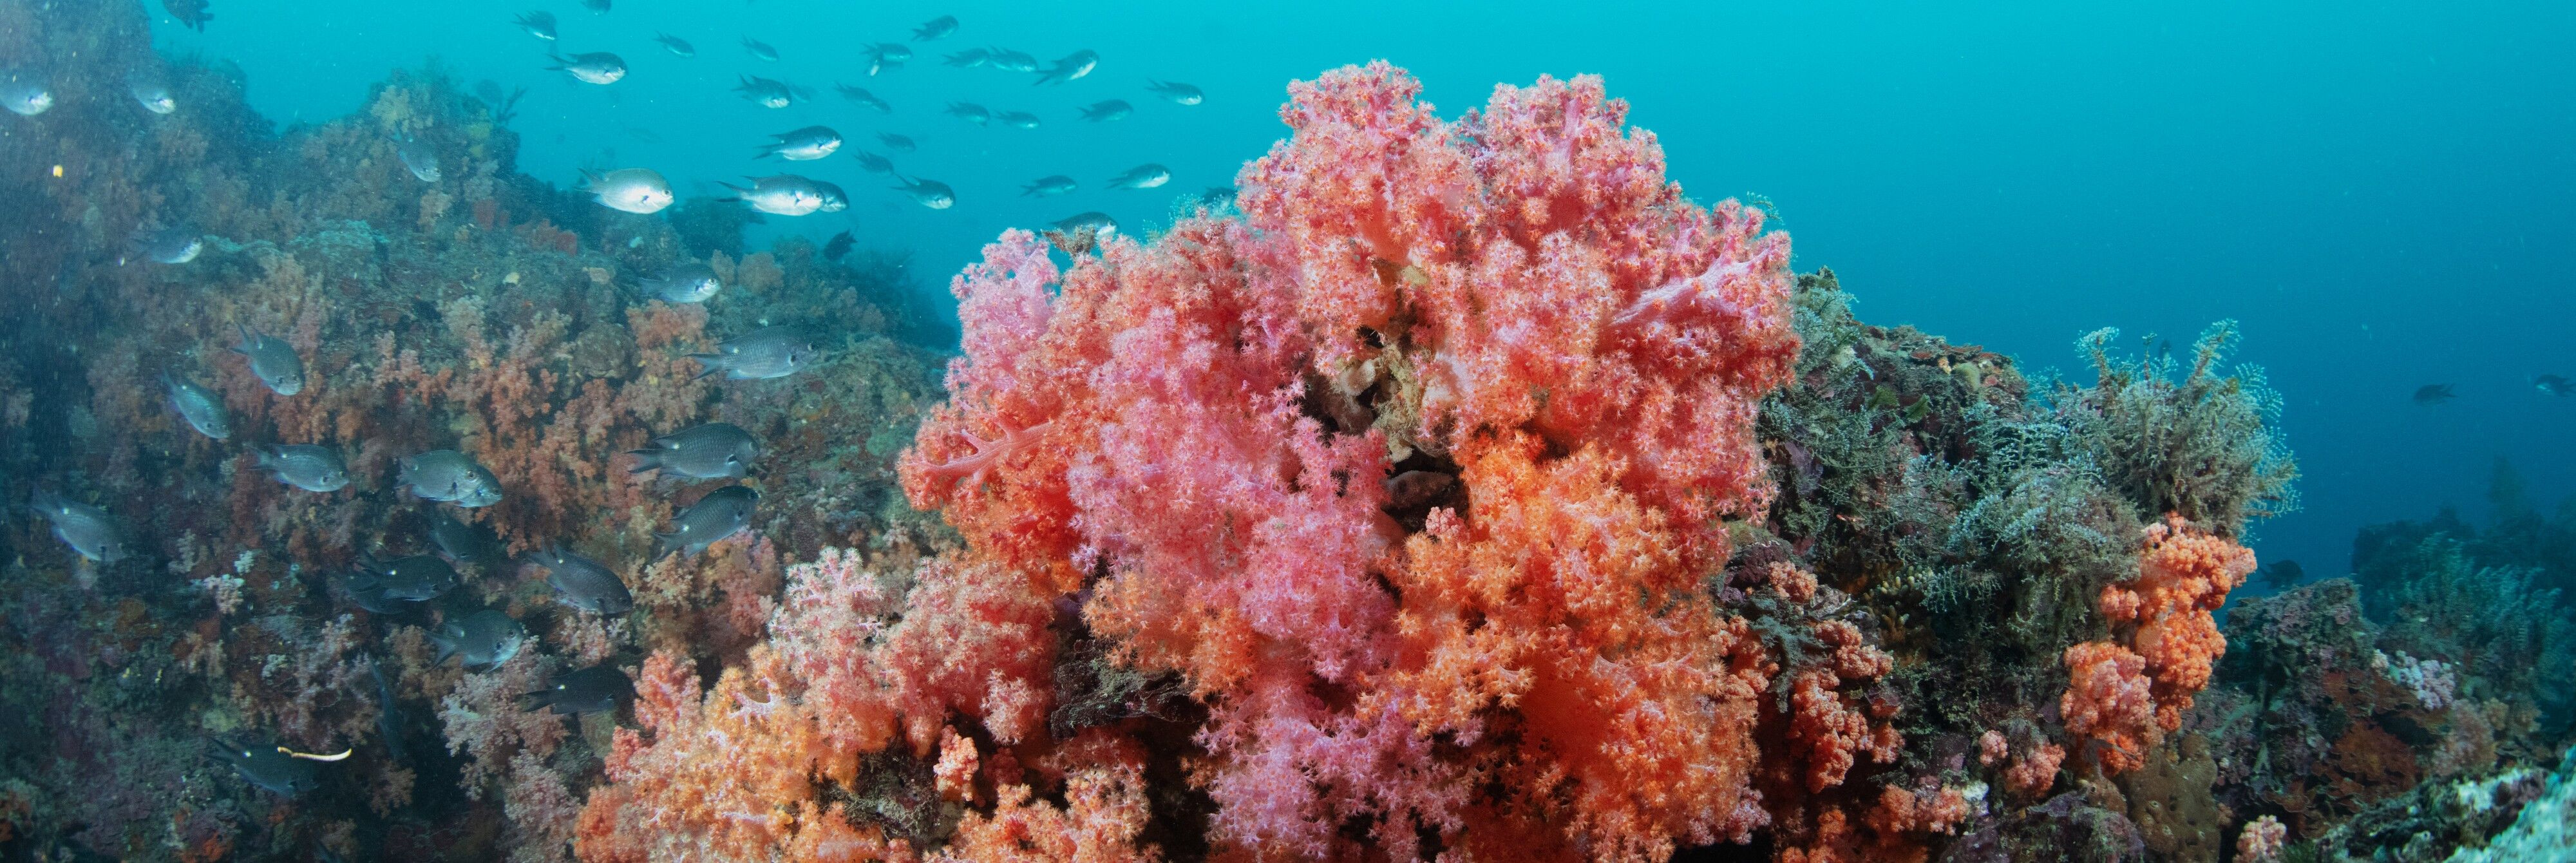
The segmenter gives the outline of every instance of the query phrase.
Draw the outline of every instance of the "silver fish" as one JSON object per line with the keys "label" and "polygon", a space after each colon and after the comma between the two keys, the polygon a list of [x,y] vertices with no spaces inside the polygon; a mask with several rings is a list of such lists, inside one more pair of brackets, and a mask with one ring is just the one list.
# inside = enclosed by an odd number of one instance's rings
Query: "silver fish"
{"label": "silver fish", "polygon": [[912,58],[913,54],[907,46],[891,43],[880,43],[867,48],[864,52],[870,59],[868,74],[872,77],[886,70],[897,68]]}
{"label": "silver fish", "polygon": [[632,595],[622,580],[603,563],[567,550],[558,544],[550,543],[545,548],[529,556],[527,560],[548,570],[548,584],[557,591],[558,599],[567,605],[585,612],[610,616],[623,615],[633,607]]}
{"label": "silver fish", "polygon": [[1041,120],[1035,115],[1030,113],[1013,111],[996,114],[995,119],[1010,127],[1022,129],[1037,129],[1041,124]]}
{"label": "silver fish", "polygon": [[487,506],[500,501],[502,494],[497,478],[487,469],[464,454],[451,450],[437,450],[398,460],[398,484],[411,487],[415,495],[432,501],[452,502],[466,509]]}
{"label": "silver fish", "polygon": [[654,41],[661,45],[673,54],[682,57],[694,57],[694,47],[684,39],[664,33],[660,33],[656,36]]}
{"label": "silver fish", "polygon": [[1041,72],[1034,84],[1063,83],[1085,77],[1095,69],[1099,59],[1096,53],[1087,49],[1078,51],[1058,60],[1049,68]]}
{"label": "silver fish", "polygon": [[209,756],[233,766],[241,778],[259,788],[282,796],[293,797],[317,787],[320,779],[320,760],[300,757],[284,747],[263,745],[238,745],[222,740],[213,740]]}
{"label": "silver fish", "polygon": [[849,203],[845,191],[836,184],[818,180],[812,181],[821,200],[816,212],[831,213],[847,210]]}
{"label": "silver fish", "polygon": [[161,264],[176,265],[189,263],[201,254],[204,244],[200,234],[186,226],[180,225],[153,231],[138,232],[132,242],[132,250],[148,260]]}
{"label": "silver fish", "polygon": [[843,140],[839,132],[819,124],[773,135],[774,141],[761,147],[758,157],[776,156],[788,161],[807,161],[823,159],[842,147]]}
{"label": "silver fish", "polygon": [[346,487],[351,481],[340,455],[326,447],[307,444],[291,444],[265,447],[255,451],[256,466],[271,473],[281,483],[313,492],[331,492]]}
{"label": "silver fish", "polygon": [[1081,213],[1059,221],[1042,233],[1051,243],[1069,255],[1078,255],[1092,251],[1115,235],[1119,229],[1115,220],[1106,214],[1094,211]]}
{"label": "silver fish", "polygon": [[695,556],[712,544],[742,531],[749,526],[758,495],[754,490],[741,486],[726,486],[712,491],[676,515],[672,532],[654,534],[657,542],[654,559],[658,560],[676,551]]}
{"label": "silver fish", "polygon": [[979,126],[986,125],[991,121],[992,115],[990,111],[982,106],[971,103],[951,103],[945,112],[966,121]]}
{"label": "silver fish", "polygon": [[1224,207],[1234,204],[1238,195],[1238,191],[1234,186],[1228,185],[1210,187],[1201,193],[1200,198],[1201,203],[1211,207]]}
{"label": "silver fish", "polygon": [[1023,52],[994,48],[988,52],[988,63],[995,68],[1012,72],[1036,72],[1039,67],[1038,61],[1032,56]]}
{"label": "silver fish", "polygon": [[157,71],[146,69],[137,69],[127,75],[128,92],[141,106],[152,113],[165,115],[175,112],[177,105],[170,86]]}
{"label": "silver fish", "polygon": [[617,54],[606,52],[589,52],[575,55],[568,59],[557,55],[548,55],[555,65],[546,67],[551,70],[560,70],[585,83],[604,85],[615,83],[627,75],[627,67]]}
{"label": "silver fish", "polygon": [[230,435],[229,419],[219,396],[207,388],[187,379],[164,371],[161,377],[171,407],[190,426],[211,439],[226,440]]}
{"label": "silver fish", "polygon": [[400,161],[416,178],[424,182],[435,183],[441,180],[442,174],[435,148],[415,137],[405,136],[398,144],[396,152]]}
{"label": "silver fish", "polygon": [[1160,164],[1148,163],[1128,170],[1110,179],[1107,184],[1112,188],[1133,189],[1143,189],[1159,187],[1169,182],[1171,178],[1170,171]]}
{"label": "silver fish", "polygon": [[[934,210],[950,209],[955,203],[954,191],[944,183],[925,179],[905,181],[905,185],[893,188],[903,192],[917,203]],[[898,180],[904,179],[898,176]]]}
{"label": "silver fish", "polygon": [[784,174],[752,179],[753,186],[746,188],[723,183],[718,184],[737,193],[737,198],[758,211],[785,216],[804,216],[819,210],[823,204],[822,194],[812,181],[802,176]]}
{"label": "silver fish", "polygon": [[959,27],[959,20],[951,15],[941,15],[914,29],[913,41],[930,41],[943,38],[954,33]]}
{"label": "silver fish", "polygon": [[790,375],[813,363],[820,351],[811,335],[801,327],[790,325],[772,325],[721,343],[714,354],[689,354],[704,367],[698,378],[721,373],[731,380],[780,378]]}
{"label": "silver fish", "polygon": [[1077,180],[1060,174],[1040,178],[1025,186],[1023,196],[1048,197],[1070,193],[1078,189]]}
{"label": "silver fish", "polygon": [[758,456],[758,444],[751,434],[737,426],[724,423],[708,423],[652,439],[650,447],[627,452],[637,459],[629,473],[639,473],[658,469],[665,473],[693,479],[737,478],[746,475],[749,464]]}
{"label": "silver fish", "polygon": [[721,290],[721,282],[712,268],[704,264],[693,262],[666,267],[657,277],[640,280],[639,285],[646,294],[673,303],[699,303],[711,298]]}
{"label": "silver fish", "polygon": [[404,718],[399,706],[392,680],[385,674],[382,660],[370,657],[369,664],[370,675],[375,686],[378,711],[377,728],[390,760],[397,765],[408,763],[408,758],[404,741]]}
{"label": "silver fish", "polygon": [[971,48],[964,51],[948,55],[943,59],[946,66],[961,68],[969,68],[986,65],[991,57],[991,50],[983,48]]}
{"label": "silver fish", "polygon": [[836,84],[836,91],[848,100],[882,113],[891,113],[891,106],[886,102],[866,89],[845,84]]}
{"label": "silver fish", "polygon": [[910,153],[918,151],[917,144],[907,136],[893,133],[880,133],[878,137],[882,145],[893,151]]}
{"label": "silver fish", "polygon": [[671,186],[663,176],[651,169],[629,168],[610,171],[603,174],[584,171],[589,188],[597,202],[606,207],[628,213],[651,214],[670,206],[675,199]]}
{"label": "silver fish", "polygon": [[870,172],[890,174],[894,172],[894,168],[890,160],[882,156],[861,150],[853,150],[854,157],[860,164],[862,168]]}
{"label": "silver fish", "polygon": [[781,109],[793,103],[792,89],[782,82],[759,77],[744,76],[734,90],[744,98],[768,108]]}
{"label": "silver fish", "polygon": [[468,670],[486,669],[506,662],[516,656],[527,637],[525,630],[518,621],[501,611],[486,609],[466,616],[461,620],[450,620],[428,637],[439,649],[434,663],[443,663],[451,656],[459,657]]}
{"label": "silver fish", "polygon": [[514,24],[530,35],[542,40],[553,41],[558,39],[557,20],[551,13],[543,11],[533,11],[518,15],[514,20]]}
{"label": "silver fish", "polygon": [[81,557],[100,563],[114,563],[123,556],[124,544],[121,531],[113,517],[101,508],[69,500],[51,492],[40,490],[34,494],[29,507],[49,521],[54,535]]}
{"label": "silver fish", "polygon": [[766,61],[775,62],[779,60],[779,56],[775,48],[763,42],[746,37],[742,41],[743,46],[754,58]]}
{"label": "silver fish", "polygon": [[1123,119],[1131,115],[1133,110],[1132,106],[1123,100],[1112,99],[1099,102],[1082,109],[1082,115],[1084,119],[1095,122],[1113,121]]}
{"label": "silver fish", "polygon": [[48,78],[41,73],[26,71],[0,72],[0,107],[24,116],[34,116],[44,113],[52,107],[55,101]]}
{"label": "silver fish", "polygon": [[506,547],[489,527],[462,521],[441,510],[432,512],[429,534],[432,542],[451,562],[481,567],[487,572],[500,572],[508,563]]}
{"label": "silver fish", "polygon": [[452,591],[459,584],[459,575],[444,559],[431,555],[413,555],[389,561],[362,558],[357,563],[349,583],[353,591],[366,590],[392,600],[407,602],[423,602],[436,599]]}
{"label": "silver fish", "polygon": [[633,680],[613,665],[602,665],[558,673],[549,679],[545,689],[522,695],[523,710],[550,709],[559,716],[614,711],[620,703],[633,699],[634,693]]}
{"label": "silver fish", "polygon": [[244,326],[238,326],[244,342],[232,351],[246,356],[251,372],[277,395],[290,396],[298,394],[305,384],[304,368],[297,352],[285,342]]}
{"label": "silver fish", "polygon": [[1198,105],[1203,102],[1204,94],[1198,87],[1183,83],[1172,82],[1150,81],[1147,86],[1148,90],[1171,102],[1181,105]]}

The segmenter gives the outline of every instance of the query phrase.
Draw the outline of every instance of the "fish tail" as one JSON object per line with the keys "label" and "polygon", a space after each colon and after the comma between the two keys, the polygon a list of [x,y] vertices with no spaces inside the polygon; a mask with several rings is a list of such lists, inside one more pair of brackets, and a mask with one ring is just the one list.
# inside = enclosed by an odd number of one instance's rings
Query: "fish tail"
{"label": "fish tail", "polygon": [[657,449],[638,449],[627,451],[628,455],[636,457],[637,461],[630,469],[630,474],[638,474],[662,468],[660,453]]}
{"label": "fish tail", "polygon": [[726,370],[727,366],[721,362],[723,356],[716,354],[689,354],[688,357],[699,361],[706,368],[692,379],[702,379]]}
{"label": "fish tail", "polygon": [[675,542],[677,534],[653,532],[655,540],[655,549],[652,560],[658,561],[680,548],[680,544]]}

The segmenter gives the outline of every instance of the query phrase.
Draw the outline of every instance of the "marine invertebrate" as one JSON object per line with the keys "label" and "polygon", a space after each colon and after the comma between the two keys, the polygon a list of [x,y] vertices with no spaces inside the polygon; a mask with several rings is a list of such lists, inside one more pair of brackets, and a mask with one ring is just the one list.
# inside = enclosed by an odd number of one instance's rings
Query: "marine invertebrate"
{"label": "marine invertebrate", "polygon": [[2139,766],[2142,750],[2178,728],[2196,693],[2208,685],[2215,660],[2227,647],[2212,614],[2257,566],[2251,550],[2196,528],[2175,514],[2162,523],[2147,527],[2137,577],[2105,587],[2098,604],[2104,616],[2124,636],[2121,640],[2086,642],[2068,648],[2065,657],[2071,684],[2060,702],[2070,732],[2105,745],[2100,755],[2105,769],[2114,774]]}

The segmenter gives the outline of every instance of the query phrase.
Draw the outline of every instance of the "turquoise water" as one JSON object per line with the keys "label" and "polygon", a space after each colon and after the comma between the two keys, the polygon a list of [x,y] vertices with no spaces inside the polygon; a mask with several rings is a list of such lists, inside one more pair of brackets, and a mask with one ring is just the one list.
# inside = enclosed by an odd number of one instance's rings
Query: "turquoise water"
{"label": "turquoise water", "polygon": [[[1753,192],[1777,202],[1803,268],[1834,267],[1875,322],[1904,322],[2045,366],[2071,364],[2073,336],[2106,325],[2183,342],[2220,317],[2244,322],[2246,359],[2264,365],[2287,400],[2285,424],[2304,467],[2305,510],[2258,527],[2257,550],[2339,573],[2355,524],[2418,516],[2447,501],[2478,509],[2492,459],[2509,458],[2546,503],[2576,488],[2576,400],[2537,392],[2531,375],[2576,372],[2576,7],[2546,3],[2178,3],[2147,10],[2072,9],[2065,4],[1749,4],[1305,3],[1286,13],[1260,4],[878,4],[621,0],[604,16],[570,3],[478,3],[226,3],[203,35],[160,16],[161,47],[239,63],[254,106],[283,123],[343,115],[388,68],[435,60],[460,78],[524,87],[522,169],[569,186],[583,164],[650,165],[690,190],[774,169],[750,157],[765,135],[819,122],[875,152],[878,131],[911,135],[921,152],[891,154],[901,171],[954,185],[961,202],[946,212],[914,207],[842,154],[807,172],[852,190],[848,212],[770,221],[765,230],[822,238],[849,229],[866,245],[910,248],[920,283],[933,291],[997,231],[1099,209],[1134,227],[1164,219],[1175,196],[1222,184],[1284,131],[1275,118],[1286,81],[1378,57],[1412,69],[1445,112],[1480,104],[1493,83],[1596,72],[1666,146],[1672,175],[1702,201]],[[942,67],[940,52],[997,45],[1052,59],[1087,47],[1103,57],[1096,73],[1063,86],[1030,86],[1028,74]],[[603,88],[544,70],[545,44],[512,27],[513,14],[542,7],[559,16],[562,49],[621,53],[631,74]],[[860,50],[945,13],[963,25],[901,68],[868,77]],[[815,99],[769,111],[729,92],[742,73],[814,88]],[[951,100],[1040,113],[1041,129],[976,128],[939,112]],[[1145,161],[1169,165],[1175,179],[1161,190],[1108,190],[1100,181]],[[1195,83],[1209,94],[1200,106],[1174,106],[1143,91],[1148,79]],[[1020,185],[1050,173],[1074,176],[1085,188],[1064,198],[1021,198]],[[1085,123],[1077,108],[1116,97],[1137,107],[1123,122]],[[835,82],[867,87],[895,107],[881,116],[834,95]],[[2453,383],[2458,400],[2424,408],[2409,397],[2424,383]],[[697,57],[676,58],[649,41],[660,31],[692,41]],[[738,44],[747,36],[777,47],[779,61],[756,60]]]}

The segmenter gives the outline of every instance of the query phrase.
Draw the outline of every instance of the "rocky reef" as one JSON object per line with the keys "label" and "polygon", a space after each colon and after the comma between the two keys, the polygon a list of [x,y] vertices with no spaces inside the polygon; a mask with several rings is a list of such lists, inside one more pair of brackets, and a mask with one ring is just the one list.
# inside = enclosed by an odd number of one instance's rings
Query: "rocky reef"
{"label": "rocky reef", "polygon": [[[508,98],[431,69],[395,71],[351,117],[275,132],[243,106],[236,74],[152,54],[139,7],[0,0],[0,66],[45,71],[56,103],[0,128],[0,490],[29,507],[1,528],[0,859],[765,860],[1454,859],[2132,861],[2541,859],[2564,850],[2576,678],[2576,503],[2542,513],[2500,469],[2494,526],[2443,517],[2363,530],[2349,578],[2311,580],[2246,548],[2248,528],[2297,504],[2277,403],[2222,322],[2181,353],[2097,331],[2078,340],[2079,380],[2031,379],[2011,357],[1861,320],[1834,272],[1792,273],[1789,240],[1758,207],[1693,202],[1663,176],[1664,151],[1592,77],[1499,88],[1483,108],[1445,118],[1392,66],[1347,67],[1290,87],[1289,136],[1244,170],[1234,203],[1186,205],[1161,233],[1066,245],[1007,231],[953,281],[962,343],[901,278],[900,249],[827,257],[801,241],[744,249],[740,208],[695,200],[654,216],[620,213],[517,172]],[[691,473],[629,452],[712,422],[757,441],[748,464]],[[723,344],[791,324],[804,351],[785,375],[731,380]],[[638,284],[679,264],[702,264],[724,287],[703,304],[653,297]],[[445,450],[487,470],[498,496],[438,491],[419,456]],[[345,473],[296,480],[284,445],[322,447]],[[168,114],[125,92],[138,67],[171,84]],[[682,530],[746,499],[749,514],[704,543]],[[568,586],[593,558],[625,591]]]}

